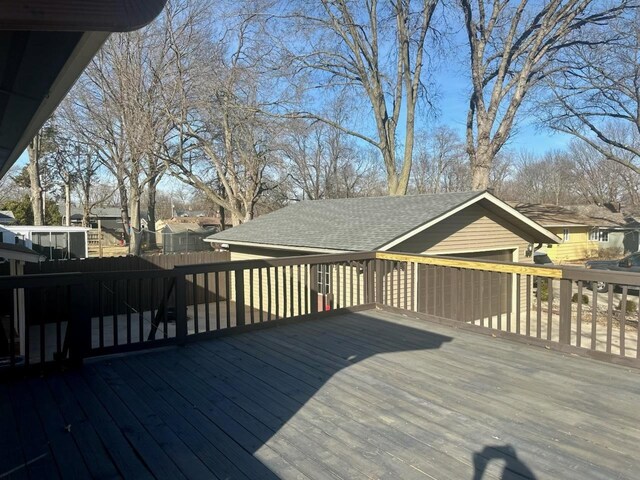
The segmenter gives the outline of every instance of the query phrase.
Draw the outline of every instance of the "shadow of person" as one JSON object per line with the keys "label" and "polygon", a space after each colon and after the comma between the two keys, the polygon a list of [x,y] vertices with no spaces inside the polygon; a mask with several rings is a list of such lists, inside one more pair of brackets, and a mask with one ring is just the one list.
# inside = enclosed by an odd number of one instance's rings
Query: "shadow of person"
{"label": "shadow of person", "polygon": [[504,480],[509,479],[518,479],[523,478],[536,480],[536,478],[533,472],[517,455],[515,448],[510,445],[496,445],[492,446],[486,446],[482,451],[473,453],[474,476],[472,480],[481,480],[489,464],[495,460],[504,460],[504,466],[500,478]]}

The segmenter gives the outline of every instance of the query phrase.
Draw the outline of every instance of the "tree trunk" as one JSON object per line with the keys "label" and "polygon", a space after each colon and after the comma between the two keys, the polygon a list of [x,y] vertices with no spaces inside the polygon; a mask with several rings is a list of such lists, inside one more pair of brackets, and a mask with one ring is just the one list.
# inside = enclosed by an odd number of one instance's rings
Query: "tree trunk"
{"label": "tree trunk", "polygon": [[225,230],[226,226],[226,217],[225,210],[223,206],[219,206],[220,227],[220,231]]}
{"label": "tree trunk", "polygon": [[44,216],[43,193],[40,177],[39,160],[39,137],[37,134],[36,136],[29,145],[28,148],[29,163],[27,168],[29,176],[30,186],[30,195],[33,213],[34,225],[39,226],[44,224]]}
{"label": "tree trunk", "polygon": [[155,231],[156,229],[156,192],[157,194],[156,178],[155,177],[148,183],[147,192],[148,205],[147,208],[147,216],[148,224],[147,228],[149,232],[148,244],[150,249],[156,249],[157,247]]}
{"label": "tree trunk", "polygon": [[133,185],[132,185],[130,197],[130,213],[131,219],[130,224],[131,228],[130,241],[130,252],[136,255],[140,255],[143,240],[142,236],[140,216],[140,202],[141,192]]}
{"label": "tree trunk", "polygon": [[474,154],[471,158],[472,190],[485,190],[490,187],[490,172],[493,161],[493,156],[490,152],[490,148],[486,145],[479,144],[476,148]]}
{"label": "tree trunk", "polygon": [[71,182],[68,176],[65,182],[65,225],[70,227],[71,223],[70,219],[71,211]]}
{"label": "tree trunk", "polygon": [[121,219],[123,232],[123,237],[125,241],[130,242],[130,229],[128,197],[127,189],[124,181],[124,177],[119,177],[117,180],[118,184],[118,188],[120,200],[121,215]]}

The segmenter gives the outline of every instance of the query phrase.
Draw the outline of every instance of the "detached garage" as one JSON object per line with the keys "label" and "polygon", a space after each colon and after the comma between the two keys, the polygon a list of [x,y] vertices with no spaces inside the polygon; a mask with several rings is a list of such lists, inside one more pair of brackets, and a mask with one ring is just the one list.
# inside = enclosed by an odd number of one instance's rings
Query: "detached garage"
{"label": "detached garage", "polygon": [[[359,198],[311,201],[303,201],[208,237],[206,241],[228,245],[232,260],[242,260],[325,253],[343,253],[363,251],[382,251],[462,257],[476,260],[532,263],[531,253],[538,245],[560,243],[558,237],[490,193],[478,191],[427,195]],[[406,272],[409,281],[417,283],[417,307],[426,313],[438,314],[440,312],[426,311],[425,305],[442,310],[448,307],[446,298],[433,302],[425,302],[420,296],[428,295],[430,282],[447,282],[451,280],[438,274],[437,267],[421,266],[417,272]],[[493,284],[499,280],[488,280],[492,288],[477,293],[498,308],[507,303],[510,286]],[[324,272],[318,278],[319,290],[330,296],[332,271]]]}

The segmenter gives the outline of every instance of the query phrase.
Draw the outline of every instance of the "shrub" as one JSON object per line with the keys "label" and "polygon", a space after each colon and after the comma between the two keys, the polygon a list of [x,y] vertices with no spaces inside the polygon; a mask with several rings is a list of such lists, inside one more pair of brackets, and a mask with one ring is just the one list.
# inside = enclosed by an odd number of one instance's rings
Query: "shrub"
{"label": "shrub", "polygon": [[[634,313],[637,309],[637,303],[631,300],[627,300],[626,305],[626,313]],[[622,310],[622,302],[620,302],[618,306],[618,310]]]}
{"label": "shrub", "polygon": [[538,279],[538,287],[540,290],[540,297],[541,301],[548,301],[549,296],[548,289],[548,280],[546,279]]}
{"label": "shrub", "polygon": [[[587,295],[583,294],[582,293],[581,304],[586,305],[590,304],[589,303],[589,299]],[[571,301],[574,303],[578,303],[578,298],[579,300],[578,293],[574,293]]]}

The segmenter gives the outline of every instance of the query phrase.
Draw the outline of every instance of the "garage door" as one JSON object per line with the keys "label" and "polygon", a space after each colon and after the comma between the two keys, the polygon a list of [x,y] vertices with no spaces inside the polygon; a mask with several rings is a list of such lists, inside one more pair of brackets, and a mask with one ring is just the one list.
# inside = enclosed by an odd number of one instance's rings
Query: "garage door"
{"label": "garage door", "polygon": [[[512,280],[511,275],[469,270],[459,270],[443,267],[424,265],[420,265],[418,271],[418,311],[427,314],[464,321],[470,321],[481,317],[498,316],[505,314],[511,307],[511,298]],[[498,250],[448,255],[453,257],[489,261],[513,261],[513,250]],[[454,301],[454,292],[459,292]]]}

